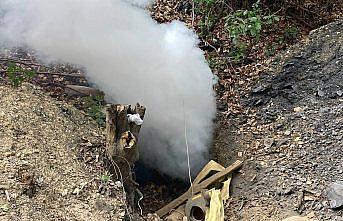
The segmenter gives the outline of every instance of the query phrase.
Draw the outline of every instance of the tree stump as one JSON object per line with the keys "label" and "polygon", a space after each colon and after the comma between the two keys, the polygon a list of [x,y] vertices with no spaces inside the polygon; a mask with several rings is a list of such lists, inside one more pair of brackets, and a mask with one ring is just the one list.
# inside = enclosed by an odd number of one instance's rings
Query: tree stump
{"label": "tree stump", "polygon": [[133,109],[131,105],[111,104],[106,105],[106,148],[109,155],[113,161],[117,164],[119,168],[114,168],[115,170],[119,169],[123,184],[128,194],[128,200],[130,205],[134,208],[134,202],[135,194],[138,184],[134,181],[131,169],[136,161],[139,159],[138,138],[139,132],[142,124],[146,109],[145,107],[137,103]]}

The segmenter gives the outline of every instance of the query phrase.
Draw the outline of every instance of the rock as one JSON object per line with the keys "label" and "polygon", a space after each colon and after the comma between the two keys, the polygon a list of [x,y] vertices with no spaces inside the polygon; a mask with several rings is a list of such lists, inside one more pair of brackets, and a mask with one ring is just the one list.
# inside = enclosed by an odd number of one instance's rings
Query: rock
{"label": "rock", "polygon": [[263,83],[259,83],[254,87],[252,89],[252,93],[254,94],[258,94],[263,93],[271,89],[272,88],[270,83],[262,84]]}
{"label": "rock", "polygon": [[343,206],[343,181],[338,181],[333,183],[328,187],[328,188],[326,192],[327,193],[327,197],[329,200],[330,204],[330,208],[335,209],[337,209]]}
{"label": "rock", "polygon": [[0,190],[6,190],[10,189],[9,185],[1,184],[0,185]]}
{"label": "rock", "polygon": [[300,107],[296,107],[292,110],[294,110],[294,112],[302,112],[304,110]]}
{"label": "rock", "polygon": [[318,88],[317,90],[317,94],[319,97],[323,97],[325,94],[322,90]]}
{"label": "rock", "polygon": [[104,94],[103,92],[95,88],[88,87],[79,85],[66,85],[65,88],[65,93],[69,95],[70,96],[92,96],[94,97],[99,96],[103,96]]}

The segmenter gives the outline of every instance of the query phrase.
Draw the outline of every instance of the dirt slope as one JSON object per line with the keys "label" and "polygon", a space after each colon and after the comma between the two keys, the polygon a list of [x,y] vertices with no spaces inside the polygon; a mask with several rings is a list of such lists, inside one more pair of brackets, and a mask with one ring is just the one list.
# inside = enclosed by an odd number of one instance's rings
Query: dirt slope
{"label": "dirt slope", "polygon": [[61,102],[54,100],[30,84],[26,84],[18,88],[0,85],[0,220],[36,220],[122,220],[124,213],[122,198],[122,190],[120,184],[111,181],[104,183],[100,177],[107,172],[100,167],[100,160],[97,155],[93,164],[87,164],[79,159],[84,157],[80,152],[83,148],[93,149],[97,148],[96,143],[103,139],[102,133],[97,126],[76,109]]}
{"label": "dirt slope", "polygon": [[244,114],[219,121],[216,136],[214,155],[223,163],[228,163],[236,158],[241,158],[245,159],[245,165],[234,181],[233,197],[226,207],[226,220],[281,220],[291,215],[301,215],[314,214],[314,220],[343,220],[343,210],[330,210],[325,191],[330,183],[343,179],[343,87],[343,21],[339,21],[312,32],[307,40],[298,44],[280,57],[275,58],[272,69],[262,77],[252,89],[250,94],[241,94],[245,110]]}

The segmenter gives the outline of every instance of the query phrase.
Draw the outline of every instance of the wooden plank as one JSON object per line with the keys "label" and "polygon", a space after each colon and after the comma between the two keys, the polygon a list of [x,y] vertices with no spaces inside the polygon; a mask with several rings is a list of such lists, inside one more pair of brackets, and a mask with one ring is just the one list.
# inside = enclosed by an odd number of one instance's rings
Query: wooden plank
{"label": "wooden plank", "polygon": [[212,160],[211,161],[204,166],[204,167],[199,173],[193,182],[193,185],[195,185],[199,183],[201,181],[212,171],[218,171],[216,172],[222,171],[226,168],[224,167],[218,163]]}
{"label": "wooden plank", "polygon": [[[238,160],[237,161],[228,167],[221,171],[208,178],[202,182],[196,185],[193,185],[193,194],[195,194],[206,188],[210,185],[217,181],[219,179],[234,171],[241,167],[243,162]],[[192,197],[192,190],[190,187],[190,189],[179,197],[174,200],[156,212],[159,217],[162,217],[169,213],[171,210],[179,206],[183,203],[189,198]]]}

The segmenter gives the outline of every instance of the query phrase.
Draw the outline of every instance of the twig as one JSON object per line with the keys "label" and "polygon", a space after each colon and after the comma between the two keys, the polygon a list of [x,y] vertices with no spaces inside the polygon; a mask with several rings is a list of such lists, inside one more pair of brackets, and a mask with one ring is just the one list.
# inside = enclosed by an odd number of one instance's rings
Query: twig
{"label": "twig", "polygon": [[8,191],[9,190],[5,190],[6,198],[9,203],[11,200],[10,195]]}
{"label": "twig", "polygon": [[[115,169],[116,175],[118,178],[117,169],[118,171],[120,180],[122,184],[123,197],[126,194],[124,186],[123,176],[122,175],[119,165],[115,163],[111,157],[109,152],[107,151],[106,150],[106,154],[111,163],[113,168]],[[125,200],[122,198],[120,198],[122,203],[124,204],[125,209],[130,221],[132,220],[131,215],[126,204]]]}
{"label": "twig", "polygon": [[137,204],[140,210],[140,215],[143,216],[143,212],[142,208],[140,204],[140,201],[143,200],[144,196],[141,192],[141,190],[140,192],[138,188],[137,187],[136,191],[140,197],[137,202]]}
{"label": "twig", "polygon": [[208,45],[209,46],[214,49],[218,56],[220,55],[218,50],[216,49],[218,48],[216,48],[207,41],[203,39],[202,39],[204,43]]}
{"label": "twig", "polygon": [[243,198],[241,201],[241,205],[240,206],[239,211],[242,210],[243,207],[245,202]]}

